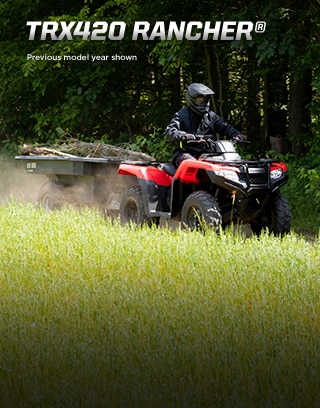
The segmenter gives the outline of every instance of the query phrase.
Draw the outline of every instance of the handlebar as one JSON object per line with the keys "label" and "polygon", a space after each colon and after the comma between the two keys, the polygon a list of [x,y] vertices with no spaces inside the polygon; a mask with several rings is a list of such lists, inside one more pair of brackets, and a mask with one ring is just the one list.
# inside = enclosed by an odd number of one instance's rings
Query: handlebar
{"label": "handlebar", "polygon": [[[214,136],[215,135],[207,135],[193,134],[192,136],[196,137],[194,138],[196,139],[189,139],[187,143],[191,142],[201,143],[199,142],[215,141]],[[251,142],[245,139],[236,138],[236,137],[232,139],[229,141],[235,144],[250,144]]]}
{"label": "handlebar", "polygon": [[[210,140],[213,141],[213,135],[205,135],[193,134],[189,134],[189,136],[193,136],[186,142],[189,143],[198,143],[210,141]],[[187,135],[188,137],[188,134]]]}
{"label": "handlebar", "polygon": [[235,139],[237,140],[231,140],[232,142],[236,144],[241,144],[239,145],[244,144],[250,144],[251,142],[247,140],[239,140]]}
{"label": "handlebar", "polygon": [[198,134],[195,135],[196,139],[202,140],[206,140],[211,139],[213,140],[214,135],[196,135]]}

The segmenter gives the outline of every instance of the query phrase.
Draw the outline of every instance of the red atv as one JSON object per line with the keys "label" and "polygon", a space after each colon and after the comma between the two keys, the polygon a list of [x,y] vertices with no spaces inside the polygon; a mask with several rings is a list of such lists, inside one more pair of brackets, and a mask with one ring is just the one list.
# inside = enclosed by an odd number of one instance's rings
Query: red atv
{"label": "red atv", "polygon": [[159,222],[160,217],[181,221],[183,226],[193,229],[202,229],[205,225],[212,228],[217,232],[231,223],[250,224],[253,232],[260,233],[262,229],[267,228],[274,234],[289,233],[291,221],[290,207],[287,201],[280,193],[280,187],[287,183],[288,177],[288,168],[283,162],[266,159],[252,160],[243,160],[236,151],[234,144],[229,141],[216,141],[200,136],[198,141],[207,143],[207,153],[201,155],[198,160],[184,160],[177,169],[172,164],[155,162],[145,163],[121,163],[117,173],[135,177],[135,184],[123,194],[120,204],[120,218],[122,223],[148,224]]}

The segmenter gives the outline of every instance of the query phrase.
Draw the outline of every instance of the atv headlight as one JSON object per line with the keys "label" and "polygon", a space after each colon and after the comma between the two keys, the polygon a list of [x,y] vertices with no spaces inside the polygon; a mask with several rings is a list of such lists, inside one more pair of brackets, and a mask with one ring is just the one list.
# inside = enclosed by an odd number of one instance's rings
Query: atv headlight
{"label": "atv headlight", "polygon": [[283,172],[281,168],[277,168],[275,169],[270,172],[270,176],[272,180],[275,180],[281,177]]}
{"label": "atv headlight", "polygon": [[217,172],[218,175],[223,177],[228,180],[235,182],[239,182],[239,178],[238,174],[234,171],[230,170],[220,170],[218,174]]}

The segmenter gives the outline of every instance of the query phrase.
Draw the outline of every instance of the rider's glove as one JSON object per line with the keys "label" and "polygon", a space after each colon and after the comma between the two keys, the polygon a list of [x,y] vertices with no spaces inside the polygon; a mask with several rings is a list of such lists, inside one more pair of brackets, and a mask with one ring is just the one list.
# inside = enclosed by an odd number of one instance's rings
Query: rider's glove
{"label": "rider's glove", "polygon": [[176,135],[177,140],[185,142],[189,141],[194,140],[196,139],[195,135],[188,133],[187,133],[183,131],[178,131]]}
{"label": "rider's glove", "polygon": [[242,143],[247,141],[246,137],[244,135],[240,134],[237,135],[232,138],[232,142],[233,141],[236,143]]}
{"label": "rider's glove", "polygon": [[191,141],[196,140],[196,136],[194,134],[186,133],[184,138],[183,141]]}

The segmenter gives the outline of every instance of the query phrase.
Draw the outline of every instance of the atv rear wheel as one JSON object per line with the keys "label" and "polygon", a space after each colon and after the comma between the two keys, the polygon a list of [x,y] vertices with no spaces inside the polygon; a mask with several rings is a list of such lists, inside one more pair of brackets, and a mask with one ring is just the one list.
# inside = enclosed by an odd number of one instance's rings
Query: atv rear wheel
{"label": "atv rear wheel", "polygon": [[252,231],[259,235],[264,228],[268,228],[269,232],[275,235],[283,235],[290,232],[291,224],[291,213],[289,203],[280,193],[271,197],[267,208],[265,213],[256,222],[251,224]]}
{"label": "atv rear wheel", "polygon": [[136,225],[142,225],[146,223],[150,225],[152,220],[146,216],[144,206],[141,187],[138,185],[127,188],[127,190],[122,196],[120,204],[120,221],[122,225],[132,223]]}
{"label": "atv rear wheel", "polygon": [[209,193],[202,191],[198,191],[191,194],[186,200],[183,206],[181,216],[181,221],[183,226],[192,230],[198,230],[203,231],[207,227],[212,228],[218,233],[220,232],[220,228],[222,224],[222,218],[219,206],[216,200]]}

